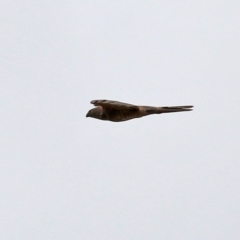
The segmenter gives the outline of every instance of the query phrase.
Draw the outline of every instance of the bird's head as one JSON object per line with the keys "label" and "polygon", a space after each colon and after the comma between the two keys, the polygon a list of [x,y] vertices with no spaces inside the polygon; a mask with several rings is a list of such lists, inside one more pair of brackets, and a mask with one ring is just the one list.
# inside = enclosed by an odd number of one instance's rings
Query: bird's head
{"label": "bird's head", "polygon": [[87,114],[86,117],[90,117],[98,119],[102,119],[102,116],[103,112],[101,108],[97,107],[96,108],[90,109]]}

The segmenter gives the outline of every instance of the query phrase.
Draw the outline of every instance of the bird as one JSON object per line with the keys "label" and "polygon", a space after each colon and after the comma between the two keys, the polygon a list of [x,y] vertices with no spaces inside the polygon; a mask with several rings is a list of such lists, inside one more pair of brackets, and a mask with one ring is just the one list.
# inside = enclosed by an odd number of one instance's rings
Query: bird
{"label": "bird", "polygon": [[183,106],[158,107],[150,106],[140,106],[121,102],[112,100],[92,100],[90,103],[97,107],[94,108],[89,110],[87,114],[86,113],[86,117],[89,117],[101,120],[116,122],[121,122],[150,115],[155,114],[167,113],[176,112],[191,111],[193,107],[193,106],[189,105]]}

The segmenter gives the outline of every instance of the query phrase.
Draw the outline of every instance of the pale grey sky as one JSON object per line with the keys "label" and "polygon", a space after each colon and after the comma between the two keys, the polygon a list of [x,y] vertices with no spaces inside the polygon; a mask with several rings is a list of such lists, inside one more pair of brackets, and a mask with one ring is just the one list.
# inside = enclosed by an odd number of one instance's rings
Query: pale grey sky
{"label": "pale grey sky", "polygon": [[[0,53],[0,208],[0,239],[9,240],[76,240],[124,240],[204,240],[238,240],[240,235],[240,111],[240,2],[235,0],[225,1],[78,1],[4,1],[0,3]],[[84,117],[91,106],[89,101],[99,98],[115,100],[136,104],[161,106],[191,104],[195,105],[194,112],[165,114],[119,123],[106,122]]]}

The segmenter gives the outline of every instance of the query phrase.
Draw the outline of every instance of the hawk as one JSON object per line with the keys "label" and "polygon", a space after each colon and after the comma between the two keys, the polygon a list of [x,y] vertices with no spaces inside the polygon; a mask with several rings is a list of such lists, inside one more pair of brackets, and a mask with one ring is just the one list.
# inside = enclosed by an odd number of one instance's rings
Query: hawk
{"label": "hawk", "polygon": [[90,103],[97,107],[89,110],[86,116],[86,117],[90,117],[95,118],[101,120],[105,120],[115,122],[120,122],[142,117],[147,116],[153,114],[169,113],[174,112],[191,111],[193,106],[179,106],[163,107],[143,106],[139,106],[121,102],[109,100],[94,100]]}

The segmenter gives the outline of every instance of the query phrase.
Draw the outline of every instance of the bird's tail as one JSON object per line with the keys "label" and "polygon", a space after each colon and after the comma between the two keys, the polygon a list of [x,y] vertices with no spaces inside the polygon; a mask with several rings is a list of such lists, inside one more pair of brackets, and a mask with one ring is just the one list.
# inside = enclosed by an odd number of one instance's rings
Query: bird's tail
{"label": "bird's tail", "polygon": [[188,105],[186,106],[178,106],[162,107],[147,107],[146,112],[148,114],[156,114],[167,113],[178,112],[189,111],[193,110],[193,106]]}
{"label": "bird's tail", "polygon": [[157,113],[167,113],[176,112],[189,111],[193,110],[193,108],[192,110],[193,106],[188,105],[186,106],[178,106],[162,107],[158,107],[157,109]]}

